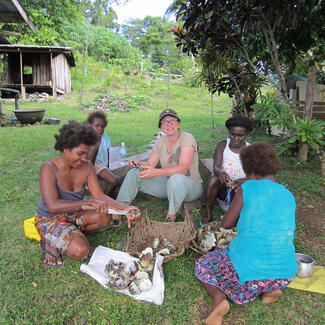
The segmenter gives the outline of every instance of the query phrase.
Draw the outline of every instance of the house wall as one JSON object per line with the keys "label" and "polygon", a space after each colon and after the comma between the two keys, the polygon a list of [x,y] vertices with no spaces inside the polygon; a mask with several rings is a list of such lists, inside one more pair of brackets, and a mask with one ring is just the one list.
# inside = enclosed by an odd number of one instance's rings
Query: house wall
{"label": "house wall", "polygon": [[71,71],[70,66],[65,55],[62,54],[55,56],[54,61],[55,76],[56,82],[56,87],[62,90],[66,93],[72,92],[71,91]]}
{"label": "house wall", "polygon": [[32,64],[33,74],[33,82],[31,82],[35,85],[49,85],[49,83],[51,79],[51,73],[50,56],[49,54],[45,54],[41,53],[39,54],[33,54],[33,60]]}
{"label": "house wall", "polygon": [[[316,84],[314,92],[314,102],[325,102],[325,85],[320,84]],[[306,93],[306,82],[302,81],[296,81],[297,95],[298,96],[297,100],[300,101],[305,101]]]}

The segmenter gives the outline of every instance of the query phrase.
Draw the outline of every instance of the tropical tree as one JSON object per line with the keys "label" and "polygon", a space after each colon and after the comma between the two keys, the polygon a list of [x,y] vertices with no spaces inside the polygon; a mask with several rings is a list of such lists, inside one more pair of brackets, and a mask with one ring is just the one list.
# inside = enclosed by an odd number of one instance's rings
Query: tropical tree
{"label": "tropical tree", "polygon": [[170,46],[174,43],[174,36],[171,31],[174,25],[175,24],[161,17],[154,17],[148,16],[143,19],[131,19],[128,23],[121,26],[120,31],[131,43],[135,47],[139,48],[145,57],[150,59],[156,66],[160,67],[169,65],[174,72],[177,72],[177,63],[182,57],[182,52],[174,46]]}
{"label": "tropical tree", "polygon": [[[278,75],[282,94],[285,100],[289,103],[289,98],[286,87],[285,74],[294,70],[297,58],[304,58],[308,69],[308,79],[304,113],[310,120],[312,117],[313,87],[315,83],[318,64],[324,60],[325,54],[324,38],[325,34],[325,0],[319,0],[256,0],[244,1],[240,0],[228,1],[199,0],[185,1],[176,0],[169,10],[176,10],[176,17],[182,22],[183,26],[177,28],[176,33],[178,44],[185,52],[189,52],[196,56],[202,56],[207,66],[212,62],[236,61],[240,63],[244,62],[250,66],[253,72],[263,77],[271,73]],[[305,161],[306,157],[301,149],[298,156]],[[216,79],[220,78],[220,74],[216,74]],[[302,144],[301,148],[306,146]]]}
{"label": "tropical tree", "polygon": [[117,22],[116,24],[117,15],[111,6],[113,1],[109,0],[93,0],[95,1],[87,0],[81,0],[81,4],[84,13],[88,20],[92,25],[96,25],[105,27],[110,28],[114,28],[118,26]]}

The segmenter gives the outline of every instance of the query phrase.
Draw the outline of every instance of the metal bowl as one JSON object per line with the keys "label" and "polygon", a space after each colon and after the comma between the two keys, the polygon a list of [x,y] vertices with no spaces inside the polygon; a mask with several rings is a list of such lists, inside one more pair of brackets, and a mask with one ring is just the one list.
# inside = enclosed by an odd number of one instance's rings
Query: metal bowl
{"label": "metal bowl", "polygon": [[14,113],[18,120],[23,124],[33,124],[37,122],[41,122],[43,118],[45,113],[45,109],[20,109],[18,110],[13,110]]}
{"label": "metal bowl", "polygon": [[314,260],[311,256],[300,253],[297,253],[295,254],[298,265],[297,277],[303,277],[301,278],[309,277],[312,275],[314,267]]}

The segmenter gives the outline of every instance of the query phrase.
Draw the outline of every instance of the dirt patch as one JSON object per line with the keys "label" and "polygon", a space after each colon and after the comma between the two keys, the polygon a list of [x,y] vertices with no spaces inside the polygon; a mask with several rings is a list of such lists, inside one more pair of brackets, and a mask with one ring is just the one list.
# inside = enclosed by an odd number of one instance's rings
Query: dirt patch
{"label": "dirt patch", "polygon": [[324,219],[325,211],[325,204],[324,199],[316,203],[312,201],[308,204],[301,204],[297,206],[296,213],[296,217],[297,225],[299,225],[299,229],[296,234],[300,242],[304,244],[304,248],[313,252],[317,253],[318,257],[317,265],[324,265],[325,261],[325,258],[322,253],[325,251],[325,217]]}

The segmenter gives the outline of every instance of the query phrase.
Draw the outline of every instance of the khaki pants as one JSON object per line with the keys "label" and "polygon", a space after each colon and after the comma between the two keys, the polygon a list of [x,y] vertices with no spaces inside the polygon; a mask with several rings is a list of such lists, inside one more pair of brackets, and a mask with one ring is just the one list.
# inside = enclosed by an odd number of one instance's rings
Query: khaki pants
{"label": "khaki pants", "polygon": [[168,198],[169,204],[168,213],[173,215],[177,213],[184,201],[188,202],[196,200],[202,195],[202,187],[201,183],[197,183],[188,177],[182,174],[178,174],[168,177],[157,177],[149,179],[140,179],[137,169],[133,168],[127,174],[124,180],[116,200],[130,205],[137,194],[140,191],[153,196],[161,198]]}

